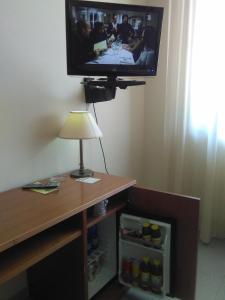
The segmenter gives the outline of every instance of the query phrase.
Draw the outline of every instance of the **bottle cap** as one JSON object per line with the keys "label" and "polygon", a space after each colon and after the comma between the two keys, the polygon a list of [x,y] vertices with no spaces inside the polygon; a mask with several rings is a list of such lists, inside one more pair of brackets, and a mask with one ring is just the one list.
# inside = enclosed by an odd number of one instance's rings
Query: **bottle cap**
{"label": "bottle cap", "polygon": [[143,226],[144,227],[146,228],[150,226],[150,224],[148,223],[144,223]]}
{"label": "bottle cap", "polygon": [[161,266],[161,260],[159,259],[154,259],[153,261],[153,265],[158,266],[156,267]]}
{"label": "bottle cap", "polygon": [[142,261],[147,264],[148,262],[149,264],[150,258],[148,256],[144,256],[143,258],[142,256]]}
{"label": "bottle cap", "polygon": [[152,224],[154,225],[151,225],[151,229],[154,231],[158,230],[159,228],[160,227],[156,224]]}

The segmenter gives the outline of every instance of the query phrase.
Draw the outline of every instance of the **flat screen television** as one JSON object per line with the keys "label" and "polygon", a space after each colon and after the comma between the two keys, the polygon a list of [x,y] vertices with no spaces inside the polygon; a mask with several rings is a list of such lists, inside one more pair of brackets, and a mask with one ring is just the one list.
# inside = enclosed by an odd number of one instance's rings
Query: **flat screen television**
{"label": "flat screen television", "polygon": [[132,5],[88,1],[66,0],[66,25],[67,47],[67,71],[68,75],[105,76],[109,77],[126,76],[155,76],[157,73],[158,57],[163,16],[163,8],[159,7]]}

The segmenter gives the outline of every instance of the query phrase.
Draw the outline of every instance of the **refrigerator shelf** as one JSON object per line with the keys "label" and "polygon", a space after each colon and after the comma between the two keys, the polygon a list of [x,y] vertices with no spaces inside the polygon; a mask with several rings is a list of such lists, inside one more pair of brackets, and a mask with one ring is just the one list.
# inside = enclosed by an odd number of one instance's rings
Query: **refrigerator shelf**
{"label": "refrigerator shelf", "polygon": [[145,294],[151,296],[155,298],[153,299],[158,299],[160,300],[165,299],[163,293],[159,294],[154,293],[154,292],[149,289],[150,290],[145,290],[140,287],[136,287],[129,283],[124,282],[122,278],[121,279],[121,275],[119,278],[119,282],[123,285],[129,288],[132,288],[133,290],[140,291]]}
{"label": "refrigerator shelf", "polygon": [[163,250],[161,249],[154,248],[149,246],[146,246],[140,243],[138,243],[134,241],[127,239],[123,239],[125,238],[121,237],[120,240],[123,243],[127,243],[129,245],[136,247],[140,247],[140,248],[155,252],[162,254],[163,254]]}

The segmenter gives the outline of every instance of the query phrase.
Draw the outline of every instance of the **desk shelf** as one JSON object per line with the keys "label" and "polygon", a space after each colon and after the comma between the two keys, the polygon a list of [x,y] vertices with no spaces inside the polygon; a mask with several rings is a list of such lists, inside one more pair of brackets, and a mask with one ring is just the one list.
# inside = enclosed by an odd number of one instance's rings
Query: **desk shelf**
{"label": "desk shelf", "polygon": [[[98,239],[98,250],[103,253],[103,259],[98,260],[97,262],[95,261],[93,265],[100,266],[97,273],[93,268],[89,269],[89,263],[88,266],[88,273],[93,274],[92,281],[88,281],[88,299],[90,299],[97,293],[112,279],[117,275],[117,238],[116,221],[117,217],[115,213],[106,218],[97,225]],[[94,250],[91,254],[94,254]],[[89,261],[93,261],[93,258]]]}
{"label": "desk shelf", "polygon": [[106,214],[101,216],[93,217],[89,217],[88,219],[87,228],[89,228],[105,219],[106,218],[110,216],[118,211],[121,211],[126,205],[125,201],[118,199],[115,200],[110,202],[107,208]]}
{"label": "desk shelf", "polygon": [[25,241],[10,249],[5,251],[0,254],[0,284],[1,284],[12,278],[35,264],[59,249],[81,236],[81,230],[77,228],[69,226],[63,222],[63,224],[59,224]]}

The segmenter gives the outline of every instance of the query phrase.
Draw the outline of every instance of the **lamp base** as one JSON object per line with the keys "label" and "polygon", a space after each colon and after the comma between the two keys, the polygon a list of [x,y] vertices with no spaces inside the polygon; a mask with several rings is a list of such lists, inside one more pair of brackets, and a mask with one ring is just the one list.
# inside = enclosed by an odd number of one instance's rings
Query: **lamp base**
{"label": "lamp base", "polygon": [[70,175],[72,176],[70,177],[79,178],[92,177],[94,174],[95,173],[91,170],[87,169],[81,170],[80,169],[73,171]]}

